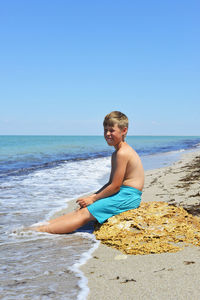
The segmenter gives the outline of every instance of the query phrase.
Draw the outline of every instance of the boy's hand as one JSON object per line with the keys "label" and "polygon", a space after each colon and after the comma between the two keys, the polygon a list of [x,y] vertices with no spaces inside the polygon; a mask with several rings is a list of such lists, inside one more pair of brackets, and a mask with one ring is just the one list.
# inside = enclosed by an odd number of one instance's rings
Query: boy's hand
{"label": "boy's hand", "polygon": [[94,202],[94,195],[93,195],[83,198],[76,199],[78,200],[76,201],[80,206],[82,208],[86,207]]}

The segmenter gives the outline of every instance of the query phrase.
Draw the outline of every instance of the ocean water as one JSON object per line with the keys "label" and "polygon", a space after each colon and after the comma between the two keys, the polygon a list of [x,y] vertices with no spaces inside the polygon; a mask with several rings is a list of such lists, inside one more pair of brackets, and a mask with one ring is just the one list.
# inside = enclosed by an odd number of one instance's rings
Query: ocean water
{"label": "ocean water", "polygon": [[[108,147],[102,136],[0,136],[0,249],[1,253],[0,260],[0,299],[85,299],[88,292],[87,279],[79,270],[79,266],[89,258],[92,252],[99,245],[92,233],[92,224],[73,234],[55,235],[26,231],[25,228],[37,222],[48,220],[54,213],[66,207],[68,202],[80,196],[97,190],[108,180],[110,168],[110,157],[113,149]],[[126,141],[140,154],[145,169],[153,169],[168,165],[177,160],[183,152],[193,150],[200,147],[200,137],[135,136],[129,136]]]}

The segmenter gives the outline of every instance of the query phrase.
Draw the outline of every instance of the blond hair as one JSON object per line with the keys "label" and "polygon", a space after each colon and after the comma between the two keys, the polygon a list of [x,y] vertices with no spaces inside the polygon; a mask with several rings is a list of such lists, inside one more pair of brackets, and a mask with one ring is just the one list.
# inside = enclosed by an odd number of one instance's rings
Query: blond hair
{"label": "blond hair", "polygon": [[128,129],[128,120],[127,116],[119,111],[112,111],[112,112],[106,115],[104,119],[103,126],[106,127],[104,126],[109,126],[113,127],[116,123],[120,129],[124,129],[126,126]]}

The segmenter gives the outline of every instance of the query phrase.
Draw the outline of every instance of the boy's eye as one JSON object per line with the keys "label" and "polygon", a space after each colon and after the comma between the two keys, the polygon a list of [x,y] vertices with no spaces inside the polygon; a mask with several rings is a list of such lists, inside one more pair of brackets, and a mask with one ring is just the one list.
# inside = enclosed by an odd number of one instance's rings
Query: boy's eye
{"label": "boy's eye", "polygon": [[114,129],[110,128],[112,129],[104,129],[104,133],[107,133],[109,131],[111,133],[115,132],[114,131]]}

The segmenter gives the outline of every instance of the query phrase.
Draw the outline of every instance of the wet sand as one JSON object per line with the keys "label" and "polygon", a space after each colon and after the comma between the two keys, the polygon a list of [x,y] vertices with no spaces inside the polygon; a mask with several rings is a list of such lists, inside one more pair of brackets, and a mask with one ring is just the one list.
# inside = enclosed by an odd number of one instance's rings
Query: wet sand
{"label": "wet sand", "polygon": [[[200,248],[195,246],[185,247],[181,252],[144,255],[125,255],[121,252],[115,249],[100,244],[99,248],[94,252],[91,259],[84,265],[81,268],[87,278],[90,291],[87,300],[100,299],[130,299],[153,300],[160,299],[164,300],[173,299],[191,299],[195,300],[199,299],[200,289]],[[188,212],[198,216],[200,215],[200,151],[196,151],[190,153],[184,154],[179,161],[168,167],[145,172],[146,178],[142,201],[164,201],[170,204],[184,207]]]}

